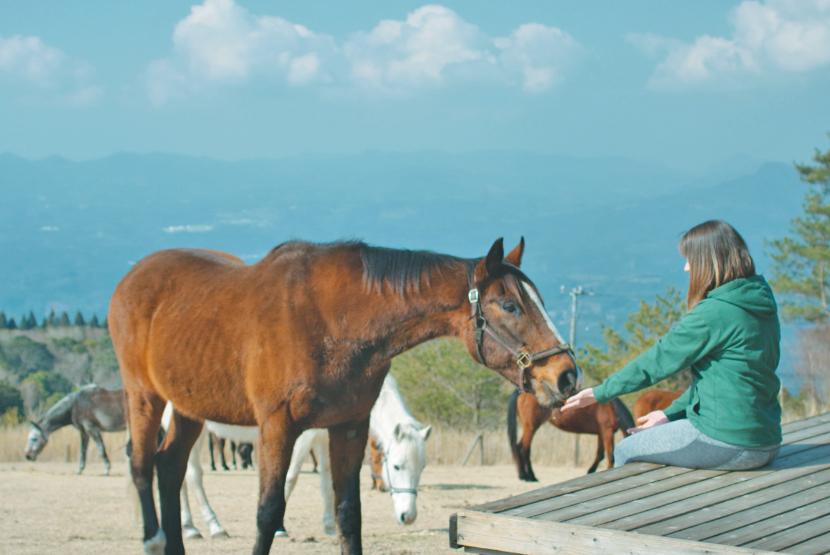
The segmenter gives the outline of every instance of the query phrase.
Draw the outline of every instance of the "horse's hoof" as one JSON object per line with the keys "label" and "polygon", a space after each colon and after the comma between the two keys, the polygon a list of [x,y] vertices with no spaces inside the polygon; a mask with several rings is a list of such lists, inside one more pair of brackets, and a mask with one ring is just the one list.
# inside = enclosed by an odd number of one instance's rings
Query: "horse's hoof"
{"label": "horse's hoof", "polygon": [[288,534],[286,530],[282,529],[283,530],[277,530],[274,535],[275,538],[283,538],[288,537]]}
{"label": "horse's hoof", "polygon": [[183,527],[183,537],[186,539],[202,539],[203,537],[199,530],[192,526]]}
{"label": "horse's hoof", "polygon": [[214,539],[223,539],[230,538],[229,534],[223,529],[221,529],[212,533],[211,534],[211,538]]}
{"label": "horse's hoof", "polygon": [[166,537],[162,529],[159,529],[155,535],[155,536],[144,542],[144,549],[145,555],[164,555],[166,544]]}

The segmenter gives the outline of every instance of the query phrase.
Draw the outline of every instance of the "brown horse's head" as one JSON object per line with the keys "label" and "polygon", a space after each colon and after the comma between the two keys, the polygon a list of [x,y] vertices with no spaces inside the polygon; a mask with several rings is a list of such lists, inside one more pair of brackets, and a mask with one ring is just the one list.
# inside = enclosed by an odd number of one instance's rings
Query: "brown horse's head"
{"label": "brown horse's head", "polygon": [[[533,393],[541,405],[549,407],[561,402],[577,391],[581,380],[581,373],[569,349],[558,349],[565,344],[546,312],[541,298],[534,284],[520,269],[524,246],[524,238],[505,258],[502,239],[497,239],[488,253],[475,267],[471,281],[470,303],[472,317],[462,336],[472,356],[490,368],[497,371],[520,388]],[[476,308],[476,290],[478,297]]]}

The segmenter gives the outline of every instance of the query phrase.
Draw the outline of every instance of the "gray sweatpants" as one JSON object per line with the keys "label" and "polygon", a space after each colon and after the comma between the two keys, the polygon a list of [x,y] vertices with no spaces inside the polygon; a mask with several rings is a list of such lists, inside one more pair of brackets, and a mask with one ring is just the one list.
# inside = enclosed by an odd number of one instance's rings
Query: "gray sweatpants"
{"label": "gray sweatpants", "polygon": [[777,454],[780,446],[772,446],[761,448],[748,448],[729,444],[710,438],[696,429],[688,419],[681,419],[641,431],[622,440],[614,450],[615,468],[629,462],[647,462],[691,468],[726,470],[746,470],[764,466],[773,460]]}

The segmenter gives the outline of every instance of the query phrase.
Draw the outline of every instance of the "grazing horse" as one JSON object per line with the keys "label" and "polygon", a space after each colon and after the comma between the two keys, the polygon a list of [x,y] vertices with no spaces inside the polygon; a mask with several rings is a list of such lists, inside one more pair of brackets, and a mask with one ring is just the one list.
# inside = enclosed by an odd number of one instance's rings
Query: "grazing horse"
{"label": "grazing horse", "polygon": [[[502,239],[498,239],[482,259],[466,259],[426,252],[371,247],[358,241],[323,244],[290,241],[275,248],[260,261],[247,267],[238,257],[208,250],[165,250],[138,261],[117,286],[110,303],[108,322],[125,389],[132,446],[131,473],[142,506],[144,548],[148,553],[183,553],[179,494],[190,449],[201,432],[204,420],[259,428],[259,494],[255,554],[269,553],[275,532],[283,526],[285,481],[295,440],[308,427],[329,429],[333,484],[341,551],[348,554],[362,553],[359,475],[369,431],[369,415],[393,357],[429,339],[447,335],[462,339],[472,357],[536,396],[544,407],[562,401],[576,391],[581,377],[572,352],[553,328],[534,284],[519,268],[524,248],[524,240],[505,257]],[[160,448],[155,444],[165,400],[174,403],[171,425]],[[159,523],[153,497],[154,466],[157,475],[161,514]]]}
{"label": "grazing horse", "polygon": [[[634,427],[634,421],[626,406],[618,399],[614,399],[608,403],[596,404],[564,413],[557,408],[544,407],[531,395],[515,390],[509,399],[507,420],[508,438],[514,460],[517,466],[520,480],[533,482],[538,481],[532,469],[530,453],[532,440],[539,427],[547,421],[566,432],[597,434],[597,451],[595,459],[587,474],[594,472],[607,453],[608,459],[608,468],[613,468],[614,432],[620,429],[626,437],[628,429]],[[517,418],[522,427],[522,438],[517,443]]]}
{"label": "grazing horse", "polygon": [[84,472],[89,438],[91,437],[96,444],[100,455],[104,463],[106,476],[110,473],[111,466],[100,432],[112,432],[125,430],[124,397],[122,390],[107,390],[91,383],[64,397],[49,409],[37,422],[31,421],[31,427],[24,455],[27,460],[34,461],[47,443],[49,435],[56,430],[71,424],[80,432],[80,456],[78,474]]}
{"label": "grazing horse", "polygon": [[[402,524],[412,524],[417,518],[417,490],[426,461],[426,440],[429,436],[432,427],[422,425],[407,410],[393,376],[387,374],[377,401],[370,414],[370,433],[373,438],[380,438],[381,468],[380,472],[391,485],[390,490],[396,522]],[[329,438],[326,429],[311,429],[303,432],[295,443],[286,479],[285,496],[286,502],[296,485],[304,460],[310,455],[315,458],[319,466],[320,488],[323,504],[323,524],[325,533],[333,536],[335,532],[334,505],[334,494],[330,469]],[[228,439],[246,442],[257,436],[258,430],[254,427],[229,426],[207,421],[205,426],[209,432]],[[276,536],[288,536],[285,528],[277,529]],[[198,454],[190,457],[188,464],[192,465],[191,460],[198,461]],[[187,513],[182,519],[192,521]],[[207,503],[205,494],[199,498]]]}
{"label": "grazing horse", "polygon": [[651,389],[640,395],[634,405],[633,409],[633,413],[635,421],[653,411],[665,409],[676,399],[683,393],[664,389]]}

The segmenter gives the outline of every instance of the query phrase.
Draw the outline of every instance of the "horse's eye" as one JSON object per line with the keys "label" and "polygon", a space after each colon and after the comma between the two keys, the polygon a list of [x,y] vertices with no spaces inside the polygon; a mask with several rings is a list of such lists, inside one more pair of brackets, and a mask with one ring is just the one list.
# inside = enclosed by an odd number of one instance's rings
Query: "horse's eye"
{"label": "horse's eye", "polygon": [[506,312],[513,314],[517,314],[521,311],[518,306],[515,302],[510,300],[502,301],[502,309]]}
{"label": "horse's eye", "polygon": [[401,470],[401,466],[399,465],[394,465],[394,469],[395,471],[399,471]]}

